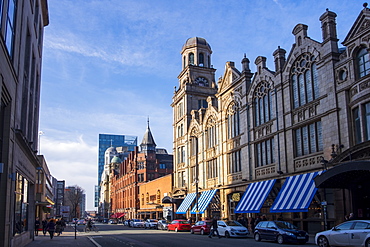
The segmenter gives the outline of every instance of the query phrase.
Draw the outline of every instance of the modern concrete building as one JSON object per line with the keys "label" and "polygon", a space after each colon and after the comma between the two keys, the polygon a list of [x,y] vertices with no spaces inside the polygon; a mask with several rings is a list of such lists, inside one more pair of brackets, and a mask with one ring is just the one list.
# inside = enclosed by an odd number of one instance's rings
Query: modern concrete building
{"label": "modern concrete building", "polygon": [[2,0],[0,4],[0,86],[0,175],[0,246],[23,246],[32,241],[36,208],[35,203],[35,196],[37,177],[37,169],[42,167],[37,157],[38,143],[38,131],[40,100],[41,71],[43,47],[43,39],[44,27],[49,24],[49,17],[47,0]]}
{"label": "modern concrete building", "polygon": [[[319,19],[322,30],[322,41],[312,40],[308,34],[308,26],[298,23],[292,30],[293,45],[288,52],[280,47],[272,52],[275,67],[271,69],[266,66],[267,58],[260,56],[255,59],[253,68],[245,55],[241,62],[241,70],[237,69],[234,62],[227,62],[222,76],[216,83],[211,62],[212,49],[205,39],[196,37],[187,40],[181,51],[183,69],[178,77],[180,86],[175,90],[172,103],[174,120],[174,179],[173,198],[177,203],[176,213],[194,217],[218,215],[224,218],[235,219],[239,216],[254,217],[258,214],[266,214],[269,219],[284,218],[312,234],[342,221],[351,211],[359,218],[370,218],[369,184],[370,178],[370,112],[369,59],[370,11],[365,5],[342,44],[345,47],[339,48],[336,25],[336,13],[326,10]],[[197,206],[197,201],[205,202]]]}

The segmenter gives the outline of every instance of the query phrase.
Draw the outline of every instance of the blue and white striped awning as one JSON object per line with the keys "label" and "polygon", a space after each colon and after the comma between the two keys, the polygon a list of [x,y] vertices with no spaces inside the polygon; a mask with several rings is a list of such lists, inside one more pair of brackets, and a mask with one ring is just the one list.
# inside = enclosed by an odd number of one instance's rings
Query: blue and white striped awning
{"label": "blue and white striped awning", "polygon": [[247,188],[240,201],[235,209],[235,213],[259,213],[261,208],[270,192],[274,185],[276,181],[276,179],[272,179],[274,180],[260,181],[262,182],[251,183]]}
{"label": "blue and white striped awning", "polygon": [[[199,199],[198,200],[198,214],[203,214],[206,209],[211,201],[213,197],[217,191],[219,189],[213,189],[215,190],[210,190],[202,192],[202,193]],[[193,209],[191,210],[191,214],[196,214],[197,209],[197,205],[194,205]]]}
{"label": "blue and white striped awning", "polygon": [[313,179],[318,175],[322,174],[322,171],[318,172],[310,173],[288,177],[278,195],[271,208],[270,207],[270,212],[276,213],[281,212],[307,212],[308,208],[311,203],[314,196],[317,190]]}
{"label": "blue and white striped awning", "polygon": [[196,196],[196,193],[191,193],[187,195],[179,207],[176,212],[176,214],[186,214],[187,211],[190,206],[194,200]]}

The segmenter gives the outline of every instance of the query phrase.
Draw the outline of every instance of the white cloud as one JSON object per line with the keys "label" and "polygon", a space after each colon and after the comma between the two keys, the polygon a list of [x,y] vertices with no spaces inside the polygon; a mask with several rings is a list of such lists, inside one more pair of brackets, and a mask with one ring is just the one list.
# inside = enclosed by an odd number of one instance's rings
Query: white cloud
{"label": "white cloud", "polygon": [[87,209],[93,209],[94,191],[94,185],[97,184],[97,151],[98,149],[96,145],[89,145],[84,141],[83,136],[75,136],[75,139],[71,139],[67,141],[54,140],[53,138],[48,136],[48,131],[46,131],[40,138],[40,152],[45,158],[51,174],[59,180],[66,180],[66,186],[73,185],[79,185],[84,189],[87,196],[86,205]]}

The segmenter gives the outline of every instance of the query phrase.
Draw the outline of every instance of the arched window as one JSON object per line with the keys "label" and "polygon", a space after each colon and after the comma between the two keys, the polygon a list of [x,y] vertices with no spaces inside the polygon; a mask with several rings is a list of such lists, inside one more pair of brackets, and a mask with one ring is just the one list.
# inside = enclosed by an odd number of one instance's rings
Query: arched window
{"label": "arched window", "polygon": [[272,96],[272,90],[269,85],[266,81],[262,81],[256,88],[254,94],[255,100],[254,98],[255,107],[254,111],[255,119],[255,125],[258,126],[265,123],[269,121],[273,118],[273,111],[272,107],[273,107],[272,101],[273,103]]}
{"label": "arched window", "polygon": [[207,60],[208,64],[208,68],[212,67],[211,66],[211,59],[209,55],[208,58],[208,62]]}
{"label": "arched window", "polygon": [[149,203],[149,193],[147,191],[146,196],[146,202]]}
{"label": "arched window", "polygon": [[198,65],[202,67],[204,66],[204,55],[205,54],[201,53],[199,55]]}
{"label": "arched window", "polygon": [[315,62],[315,57],[309,53],[305,53],[300,56],[294,63],[292,67],[291,74],[292,89],[293,99],[293,109],[306,104],[318,98],[319,96],[319,87],[317,70]]}
{"label": "arched window", "polygon": [[206,132],[207,144],[207,148],[211,148],[215,146],[216,146],[217,142],[217,135],[216,124],[213,119],[210,119],[207,124]]}
{"label": "arched window", "polygon": [[360,78],[370,73],[370,67],[369,54],[367,50],[368,49],[362,48],[357,54],[357,59],[358,75]]}
{"label": "arched window", "polygon": [[143,193],[141,197],[142,203],[143,206],[145,201],[144,200],[144,195]]}
{"label": "arched window", "polygon": [[240,116],[238,107],[237,107],[234,102],[229,108],[227,114],[227,120],[228,134],[228,138],[230,139],[235,137],[239,135],[240,133]]}
{"label": "arched window", "polygon": [[189,55],[189,65],[194,65],[194,55],[195,54],[191,53]]}
{"label": "arched window", "polygon": [[183,59],[183,69],[185,69],[186,65],[186,56],[184,56]]}

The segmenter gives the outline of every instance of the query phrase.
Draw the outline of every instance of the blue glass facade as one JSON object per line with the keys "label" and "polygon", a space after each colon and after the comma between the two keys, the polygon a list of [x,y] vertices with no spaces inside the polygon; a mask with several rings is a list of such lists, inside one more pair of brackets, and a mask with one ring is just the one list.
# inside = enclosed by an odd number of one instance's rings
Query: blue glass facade
{"label": "blue glass facade", "polygon": [[104,156],[105,152],[108,148],[112,146],[115,147],[127,147],[129,152],[130,151],[134,151],[134,149],[137,145],[137,136],[116,135],[110,134],[99,134],[99,140],[98,161],[98,182],[99,190],[100,192],[100,188],[101,176],[103,172],[104,168]]}

